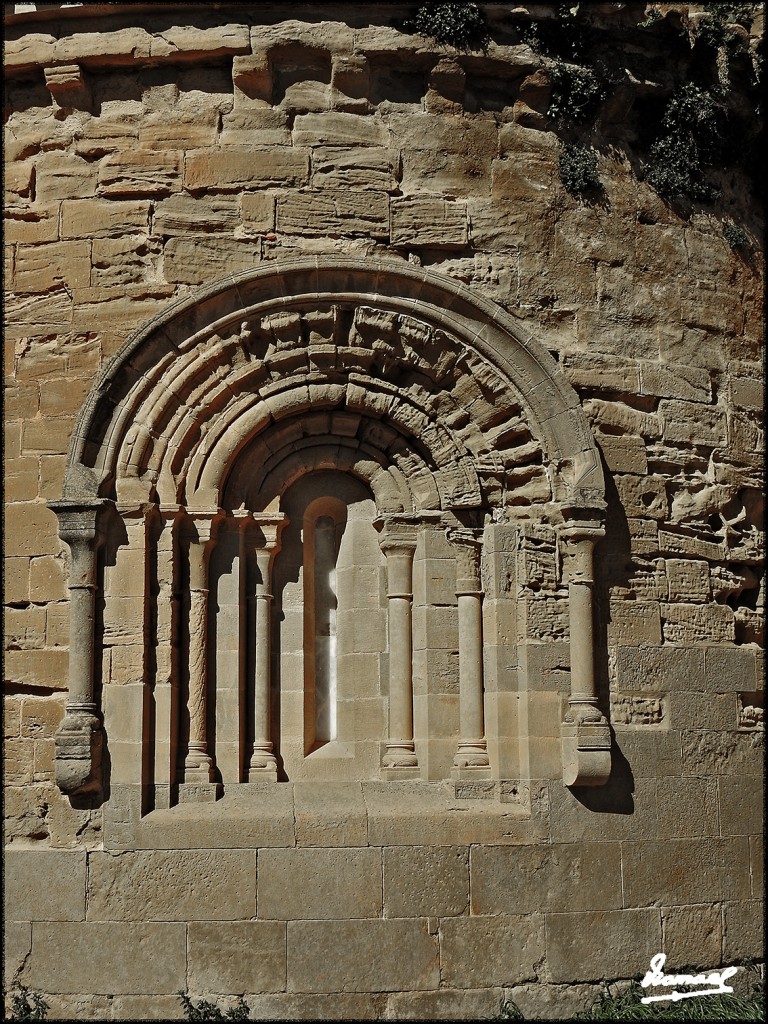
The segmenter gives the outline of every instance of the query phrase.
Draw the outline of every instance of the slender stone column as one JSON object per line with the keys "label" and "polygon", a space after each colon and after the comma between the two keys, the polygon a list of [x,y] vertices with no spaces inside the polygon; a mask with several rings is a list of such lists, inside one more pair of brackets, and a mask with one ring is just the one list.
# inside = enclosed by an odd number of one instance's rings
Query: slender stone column
{"label": "slender stone column", "polygon": [[382,768],[406,770],[418,768],[413,736],[412,633],[412,570],[416,541],[416,524],[386,518],[378,523],[382,531],[380,545],[386,557],[388,593],[389,695],[389,731]]}
{"label": "slender stone column", "polygon": [[255,629],[253,634],[255,642],[253,702],[253,746],[248,771],[248,782],[277,781],[277,763],[270,736],[271,649],[272,570],[274,558],[280,548],[280,533],[287,523],[287,518],[283,513],[272,516],[253,515],[255,526],[252,537],[259,578],[256,583],[254,596],[250,599],[255,607]]}
{"label": "slender stone column", "polygon": [[489,762],[484,726],[483,649],[482,622],[482,588],[480,566],[482,539],[472,530],[450,530],[447,537],[455,547],[457,558],[457,586],[459,649],[459,688],[460,740],[454,759],[455,770],[488,768]]}
{"label": "slender stone column", "polygon": [[564,558],[568,581],[571,664],[571,689],[566,716],[562,727],[563,777],[566,786],[605,784],[610,773],[611,758],[610,753],[611,742],[609,724],[597,705],[597,687],[595,671],[595,645],[593,595],[594,578],[593,567],[594,544],[603,536],[603,529],[584,525],[572,525],[561,531],[561,539],[564,543]]}
{"label": "slender stone column", "polygon": [[56,779],[61,791],[69,795],[100,788],[101,743],[103,734],[94,699],[95,595],[97,584],[97,552],[103,540],[102,513],[109,502],[99,499],[79,501],[62,499],[48,504],[58,517],[60,538],[70,548],[71,558],[69,577],[70,620],[69,689],[64,718],[57,732],[55,742]]}
{"label": "slender stone column", "polygon": [[217,510],[188,512],[186,522],[189,545],[189,608],[188,631],[188,695],[189,737],[187,753],[184,764],[184,782],[195,785],[213,782],[213,762],[208,750],[206,730],[208,607],[208,568],[220,514]]}

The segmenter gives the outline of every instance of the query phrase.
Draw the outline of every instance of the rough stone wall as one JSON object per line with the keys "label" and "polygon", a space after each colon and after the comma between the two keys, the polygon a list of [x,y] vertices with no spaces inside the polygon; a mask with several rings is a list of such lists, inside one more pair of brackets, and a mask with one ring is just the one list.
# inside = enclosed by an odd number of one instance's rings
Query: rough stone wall
{"label": "rough stone wall", "polygon": [[[58,1018],[174,1017],[180,988],[202,995],[243,993],[261,1016],[429,1017],[491,1015],[506,991],[523,1006],[563,1008],[602,978],[630,977],[663,948],[675,964],[708,967],[761,954],[763,625],[762,412],[762,266],[728,247],[715,212],[682,215],[662,202],[619,148],[600,150],[605,202],[589,205],[570,197],[556,178],[560,141],[541,116],[541,58],[522,43],[493,43],[487,55],[462,55],[391,27],[411,9],[274,5],[259,14],[232,7],[35,16],[8,23],[5,176],[5,586],[7,970],[45,994]],[[315,821],[317,793],[287,785],[273,841],[255,848],[107,851],[101,847],[101,809],[69,803],[53,784],[53,735],[63,713],[69,644],[65,552],[46,502],[61,495],[65,457],[74,422],[97,372],[134,330],[176,299],[217,278],[289,255],[392,255],[439,270],[503,306],[552,353],[583,402],[608,470],[607,536],[597,551],[598,648],[603,702],[615,732],[613,775],[605,788],[575,796],[555,776],[530,784],[528,824],[495,833],[480,810],[465,829],[410,796],[413,813],[405,827],[374,784],[339,804],[337,830]],[[569,640],[564,601],[558,599],[553,536],[533,527],[524,539],[517,567],[525,632],[530,728],[568,692]],[[736,180],[730,198],[754,230],[760,227]],[[607,121],[604,139],[619,138],[621,129]]]}

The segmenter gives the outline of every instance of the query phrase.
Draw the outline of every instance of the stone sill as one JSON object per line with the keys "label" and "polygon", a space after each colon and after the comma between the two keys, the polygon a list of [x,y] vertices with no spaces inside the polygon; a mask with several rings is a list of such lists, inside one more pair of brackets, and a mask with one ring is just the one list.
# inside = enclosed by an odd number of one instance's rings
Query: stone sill
{"label": "stone sill", "polygon": [[481,844],[528,844],[547,841],[548,827],[535,807],[533,814],[526,800],[527,787],[506,797],[481,799],[456,797],[456,782],[411,782],[313,783],[263,783],[229,787],[218,801],[207,803],[182,803],[170,808],[154,810],[141,817],[130,811],[139,800],[139,787],[117,786],[104,810],[104,848],[114,850],[145,849],[256,849],[265,847],[442,846]]}

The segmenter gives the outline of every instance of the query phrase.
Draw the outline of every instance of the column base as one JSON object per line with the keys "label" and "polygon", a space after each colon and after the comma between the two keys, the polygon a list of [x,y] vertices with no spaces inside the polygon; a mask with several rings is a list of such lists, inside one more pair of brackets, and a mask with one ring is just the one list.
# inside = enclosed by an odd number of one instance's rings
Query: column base
{"label": "column base", "polygon": [[409,766],[395,767],[383,766],[380,770],[380,778],[385,781],[400,781],[421,778],[421,773],[418,766]]}
{"label": "column base", "polygon": [[214,802],[220,798],[224,789],[220,783],[210,782],[185,782],[178,785],[178,804],[191,803],[199,803]]}
{"label": "column base", "polygon": [[271,783],[277,783],[278,779],[277,767],[276,763],[263,767],[250,767],[248,771],[248,776],[247,783],[258,783],[262,782]]}
{"label": "column base", "polygon": [[491,769],[489,764],[483,765],[454,765],[451,770],[451,778],[455,780],[486,780],[492,778]]}

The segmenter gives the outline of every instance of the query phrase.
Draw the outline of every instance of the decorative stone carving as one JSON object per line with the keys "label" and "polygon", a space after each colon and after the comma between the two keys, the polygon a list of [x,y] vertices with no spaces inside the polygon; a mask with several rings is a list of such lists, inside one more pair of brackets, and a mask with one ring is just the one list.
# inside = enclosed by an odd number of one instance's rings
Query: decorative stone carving
{"label": "decorative stone carving", "polygon": [[69,689],[64,718],[56,735],[56,780],[62,792],[71,795],[100,789],[101,748],[103,735],[94,696],[94,620],[97,579],[97,552],[103,541],[103,514],[110,503],[99,499],[79,501],[63,499],[49,504],[58,517],[60,538],[70,548],[71,560],[69,578],[70,622]]}
{"label": "decorative stone carving", "polygon": [[564,550],[565,571],[568,579],[571,662],[571,694],[561,732],[563,760],[563,780],[566,786],[602,785],[607,781],[611,766],[611,740],[609,724],[597,704],[593,599],[593,552],[595,543],[603,536],[604,530],[595,522],[586,524],[571,524],[561,530],[560,535]]}
{"label": "decorative stone carving", "polygon": [[388,517],[374,523],[381,531],[381,547],[386,557],[387,580],[389,664],[389,723],[385,754],[382,765],[383,769],[396,769],[399,773],[417,768],[418,762],[415,752],[413,734],[412,647],[412,566],[417,539],[415,523]]}
{"label": "decorative stone carving", "polygon": [[474,777],[489,767],[489,759],[484,732],[482,604],[481,561],[482,539],[475,530],[448,530],[448,538],[455,548],[457,560],[457,589],[459,638],[460,741],[454,759],[454,775],[460,777],[467,768]]}

